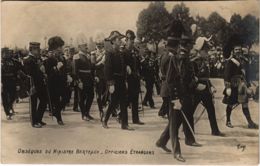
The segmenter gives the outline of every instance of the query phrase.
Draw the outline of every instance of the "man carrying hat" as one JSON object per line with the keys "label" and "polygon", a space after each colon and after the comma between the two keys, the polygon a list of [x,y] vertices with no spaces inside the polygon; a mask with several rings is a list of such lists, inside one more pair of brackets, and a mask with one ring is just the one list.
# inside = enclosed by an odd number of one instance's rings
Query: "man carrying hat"
{"label": "man carrying hat", "polygon": [[25,57],[23,62],[24,64],[25,73],[30,76],[30,84],[31,88],[30,101],[31,120],[32,126],[36,128],[40,128],[45,125],[46,125],[46,123],[42,121],[43,116],[46,109],[48,98],[47,99],[46,77],[45,66],[44,68],[43,62],[40,56],[40,43],[34,42],[30,42],[29,47],[29,55]]}
{"label": "man carrying hat", "polygon": [[79,52],[79,53],[74,55],[73,58],[73,69],[74,77],[78,85],[79,101],[79,106],[81,111],[82,119],[83,120],[87,120],[87,121],[95,119],[90,115],[90,110],[94,97],[94,70],[95,60],[94,56],[89,54],[88,51],[88,47],[87,43],[83,43],[78,46]]}
{"label": "man carrying hat", "polygon": [[104,128],[108,128],[107,123],[111,114],[115,110],[117,105],[119,104],[121,113],[120,114],[121,124],[121,128],[124,130],[134,130],[128,126],[127,103],[126,105],[127,101],[126,94],[127,96],[126,81],[126,64],[125,59],[124,52],[120,51],[120,48],[122,44],[121,38],[122,40],[125,36],[121,34],[117,31],[112,31],[110,35],[106,40],[111,42],[112,46],[112,50],[106,52],[106,55],[104,68],[105,76],[110,95],[111,100],[106,114],[104,120],[102,124]]}
{"label": "man carrying hat", "polygon": [[135,34],[134,33],[132,30],[127,30],[126,33],[126,47],[125,52],[127,67],[127,72],[128,94],[128,101],[130,105],[131,103],[132,113],[132,120],[134,124],[143,125],[144,123],[140,121],[138,111],[138,105],[140,89],[140,72],[141,68],[139,54],[138,50],[134,47]]}

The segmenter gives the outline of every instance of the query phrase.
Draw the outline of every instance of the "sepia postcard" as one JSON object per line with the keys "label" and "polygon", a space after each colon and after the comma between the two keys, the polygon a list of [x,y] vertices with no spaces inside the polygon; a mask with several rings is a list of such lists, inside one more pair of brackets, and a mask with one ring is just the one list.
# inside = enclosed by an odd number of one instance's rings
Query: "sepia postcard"
{"label": "sepia postcard", "polygon": [[1,164],[65,164],[178,165],[259,165],[259,31],[260,1],[256,0],[232,1],[78,1],[1,1],[1,151]]}

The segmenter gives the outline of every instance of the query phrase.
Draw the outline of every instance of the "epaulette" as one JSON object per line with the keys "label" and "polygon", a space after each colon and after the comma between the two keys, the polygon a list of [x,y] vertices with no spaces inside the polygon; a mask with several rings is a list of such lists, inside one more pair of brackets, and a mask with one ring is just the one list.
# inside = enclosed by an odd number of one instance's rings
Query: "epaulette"
{"label": "epaulette", "polygon": [[30,58],[30,56],[28,55],[23,58],[25,60]]}
{"label": "epaulette", "polygon": [[74,60],[80,59],[80,58],[79,54],[75,54],[73,57],[73,61]]}
{"label": "epaulette", "polygon": [[96,50],[92,51],[90,53],[91,55],[96,54]]}

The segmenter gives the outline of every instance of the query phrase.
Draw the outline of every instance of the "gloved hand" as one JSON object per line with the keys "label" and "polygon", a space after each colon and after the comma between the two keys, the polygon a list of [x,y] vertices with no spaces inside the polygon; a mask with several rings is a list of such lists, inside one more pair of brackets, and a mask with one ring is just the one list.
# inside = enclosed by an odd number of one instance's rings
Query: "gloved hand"
{"label": "gloved hand", "polygon": [[83,83],[81,81],[78,83],[78,86],[82,91],[83,87]]}
{"label": "gloved hand", "polygon": [[95,78],[96,83],[99,83],[99,79],[100,78],[96,77]]}
{"label": "gloved hand", "polygon": [[195,82],[198,82],[198,78],[195,76],[194,78]]}
{"label": "gloved hand", "polygon": [[206,86],[206,85],[199,83],[196,89],[199,91],[201,91],[205,90]]}
{"label": "gloved hand", "polygon": [[216,93],[217,91],[217,89],[215,87],[211,86],[211,89],[212,93]]}
{"label": "gloved hand", "polygon": [[16,91],[19,91],[20,90],[20,86],[16,86]]}
{"label": "gloved hand", "polygon": [[63,63],[62,62],[58,62],[57,65],[57,69],[60,70],[60,69],[63,65]]}
{"label": "gloved hand", "polygon": [[72,77],[69,75],[67,75],[67,82],[70,83],[73,81]]}
{"label": "gloved hand", "polygon": [[42,72],[43,73],[45,73],[46,72],[45,67],[46,66],[42,65],[41,64],[40,69]]}
{"label": "gloved hand", "polygon": [[130,66],[127,66],[126,69],[128,75],[131,75],[131,70]]}
{"label": "gloved hand", "polygon": [[226,94],[227,96],[231,96],[231,88],[227,88],[226,90]]}
{"label": "gloved hand", "polygon": [[170,102],[174,104],[174,110],[181,110],[181,104],[179,100],[173,100]]}
{"label": "gloved hand", "polygon": [[113,94],[115,90],[115,89],[114,85],[110,85],[109,88],[110,95],[111,94]]}

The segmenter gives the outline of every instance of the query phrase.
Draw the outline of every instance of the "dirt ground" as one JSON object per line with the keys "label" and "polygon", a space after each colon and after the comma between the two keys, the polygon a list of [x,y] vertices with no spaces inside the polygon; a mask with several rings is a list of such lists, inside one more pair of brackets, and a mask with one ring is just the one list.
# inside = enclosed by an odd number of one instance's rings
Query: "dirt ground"
{"label": "dirt ground", "polygon": [[[82,121],[80,113],[73,112],[71,106],[67,108],[63,115],[65,126],[58,126],[55,120],[51,119],[46,111],[44,119],[48,126],[38,129],[31,127],[29,121],[28,100],[24,100],[13,107],[17,113],[12,121],[6,121],[4,111],[1,112],[2,125],[1,136],[1,151],[2,163],[37,163],[60,164],[184,164],[174,160],[172,153],[166,153],[154,145],[167,123],[166,119],[160,118],[157,114],[162,102],[161,98],[155,94],[156,109],[152,109],[145,107],[144,113],[140,111],[140,119],[146,124],[142,126],[132,124],[131,117],[131,112],[129,109],[129,125],[136,130],[130,131],[121,130],[119,125],[115,118],[111,118],[108,124],[110,128],[106,129],[102,128],[99,117],[96,101],[92,104],[91,113],[95,119],[94,121]],[[215,96],[215,102],[217,121],[220,129],[227,137],[220,137],[212,136],[206,111],[195,127],[196,137],[197,141],[203,145],[202,147],[192,147],[184,145],[184,135],[180,128],[180,140],[182,153],[186,160],[185,164],[214,164],[212,165],[225,164],[231,165],[257,164],[259,155],[258,130],[248,129],[246,120],[242,112],[241,106],[239,106],[232,112],[232,122],[235,127],[232,129],[225,127],[225,107],[222,103],[223,80],[215,79],[212,81],[218,90]],[[258,103],[251,101],[249,103],[252,119],[258,123]],[[194,116],[197,118],[203,109],[200,104]],[[169,142],[167,147],[171,147]]]}

